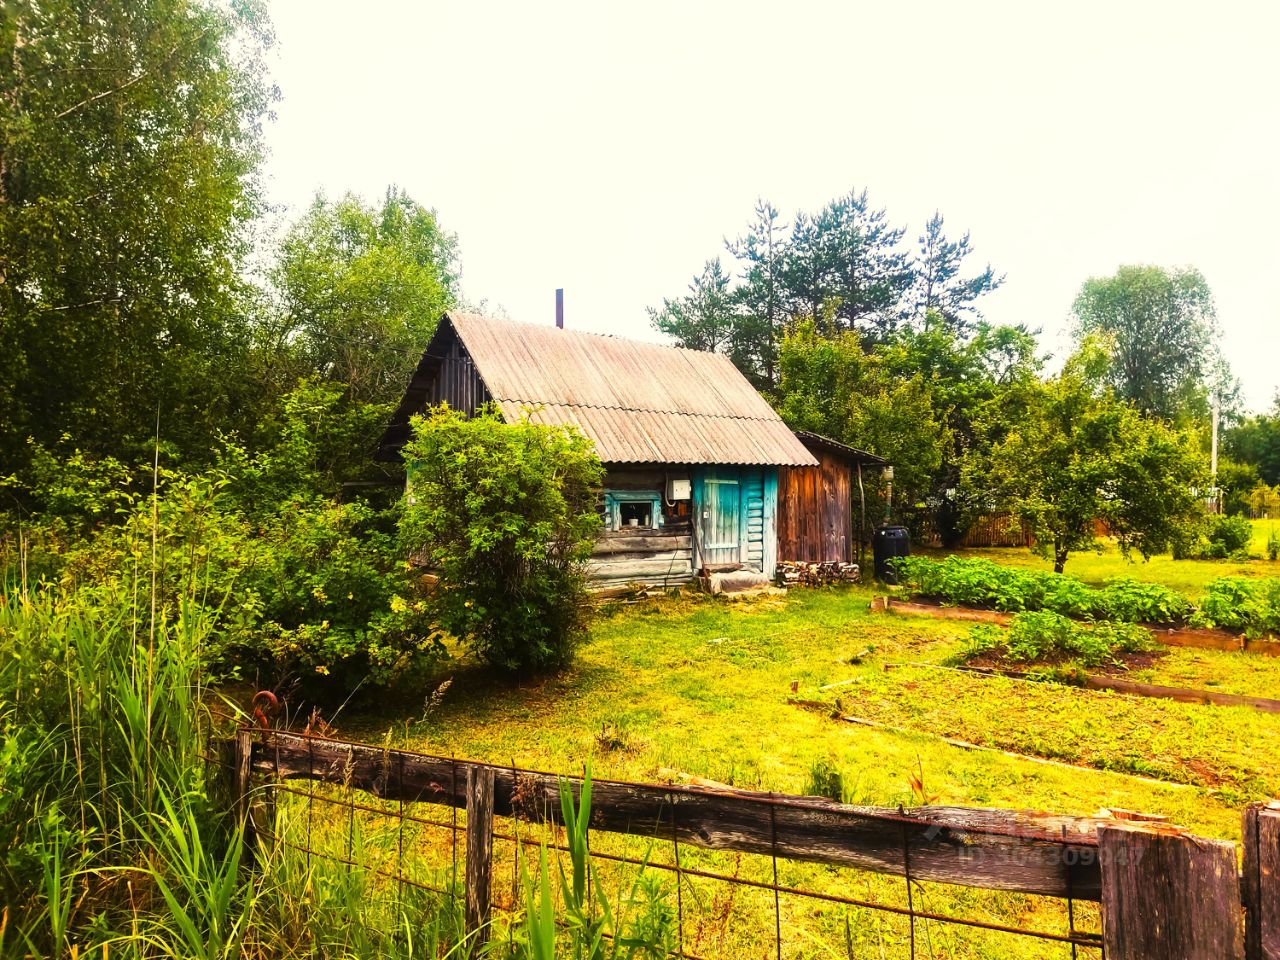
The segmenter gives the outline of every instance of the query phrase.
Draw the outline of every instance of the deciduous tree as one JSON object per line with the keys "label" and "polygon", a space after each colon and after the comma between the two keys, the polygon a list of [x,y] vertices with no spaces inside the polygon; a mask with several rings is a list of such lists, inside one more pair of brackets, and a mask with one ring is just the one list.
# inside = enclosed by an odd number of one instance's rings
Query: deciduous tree
{"label": "deciduous tree", "polygon": [[1135,408],[1114,396],[1104,381],[1111,359],[1095,340],[1088,340],[1057,377],[1025,384],[1021,415],[1011,424],[1001,424],[1007,435],[984,456],[974,456],[967,465],[972,484],[989,488],[997,502],[1009,505],[1036,535],[1036,550],[1053,559],[1055,571],[1062,572],[1071,552],[1094,547],[1096,520],[1104,522],[1124,552],[1136,549],[1145,557],[1174,545],[1202,512],[1201,496],[1208,483],[1207,464],[1193,437],[1158,419],[1142,417]]}
{"label": "deciduous tree", "polygon": [[84,3],[71,0],[12,0],[0,7],[0,331],[4,357],[0,370],[0,462],[22,462],[27,436],[48,444],[69,431],[88,452],[113,455],[152,434],[158,409],[164,434],[188,449],[207,448],[215,432],[246,413],[238,375],[250,344],[240,270],[247,243],[246,224],[257,214],[261,124],[274,94],[262,72],[261,52],[272,40],[265,18],[254,2],[226,6],[191,0],[139,0],[127,3]]}
{"label": "deciduous tree", "polygon": [[307,213],[287,233],[271,278],[281,300],[281,312],[272,349],[283,361],[281,369],[289,379],[314,374],[346,385],[355,402],[386,404],[398,399],[444,311],[456,303],[458,292],[456,237],[441,228],[435,211],[418,204],[403,191],[391,187],[380,205],[370,205],[349,194],[334,202],[318,196]]}
{"label": "deciduous tree", "polygon": [[1072,309],[1078,343],[1092,335],[1102,335],[1113,342],[1107,377],[1118,397],[1134,405],[1144,415],[1180,420],[1204,410],[1211,374],[1221,380],[1220,364],[1216,355],[1216,315],[1212,294],[1203,276],[1193,268],[1168,270],[1155,266],[1121,266],[1113,276],[1089,278],[1083,285]]}

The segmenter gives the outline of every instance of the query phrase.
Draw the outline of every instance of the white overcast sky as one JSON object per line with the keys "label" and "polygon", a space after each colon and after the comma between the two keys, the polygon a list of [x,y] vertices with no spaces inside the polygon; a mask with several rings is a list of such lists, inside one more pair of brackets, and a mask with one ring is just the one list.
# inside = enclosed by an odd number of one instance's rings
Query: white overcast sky
{"label": "white overcast sky", "polygon": [[935,2],[518,3],[273,0],[269,7],[279,40],[270,65],[283,96],[269,130],[268,197],[292,217],[320,190],[376,198],[393,182],[439,212],[443,225],[459,235],[465,295],[528,322],[553,322],[555,287],[565,287],[567,326],[653,339],[644,308],[683,292],[692,275],[747,223],[758,195],[790,213],[862,186],[914,235],[936,207],[954,232],[971,231],[978,257],[1009,275],[1005,286],[985,301],[989,319],[1043,327],[1045,349],[1060,349],[1069,306],[1082,280],[1131,262],[1197,266],[1215,291],[1227,355],[1253,408],[1265,407],[1280,384],[1280,319],[1275,280],[1280,251],[1280,2]]}

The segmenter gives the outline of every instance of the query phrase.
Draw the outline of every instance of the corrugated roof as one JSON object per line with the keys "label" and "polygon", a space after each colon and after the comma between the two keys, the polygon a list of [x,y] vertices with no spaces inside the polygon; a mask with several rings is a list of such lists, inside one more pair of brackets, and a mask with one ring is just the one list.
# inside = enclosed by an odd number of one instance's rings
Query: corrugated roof
{"label": "corrugated roof", "polygon": [[795,430],[796,436],[811,450],[815,448],[832,453],[852,463],[858,463],[871,466],[885,466],[889,463],[885,458],[861,449],[840,442],[819,434],[803,430]]}
{"label": "corrugated roof", "polygon": [[469,353],[490,394],[508,419],[527,413],[533,422],[575,425],[594,441],[598,455],[604,462],[770,465],[814,465],[816,460],[757,391],[723,355],[556,328],[521,324],[468,313],[451,313],[446,316]]}

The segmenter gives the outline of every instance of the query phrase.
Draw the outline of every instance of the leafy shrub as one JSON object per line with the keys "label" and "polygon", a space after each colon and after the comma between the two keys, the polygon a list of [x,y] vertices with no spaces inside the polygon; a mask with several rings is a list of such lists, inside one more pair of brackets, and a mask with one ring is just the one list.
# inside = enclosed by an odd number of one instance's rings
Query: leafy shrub
{"label": "leafy shrub", "polygon": [[1270,532],[1268,538],[1266,545],[1266,552],[1268,560],[1275,562],[1280,559],[1280,532],[1273,528]]}
{"label": "leafy shrub", "polygon": [[404,451],[411,473],[410,494],[400,526],[404,545],[441,578],[441,588],[430,594],[427,605],[443,629],[466,642],[491,663],[516,673],[564,666],[585,629],[587,611],[584,568],[600,526],[597,504],[603,470],[589,440],[576,430],[524,422],[506,424],[495,410],[483,410],[470,419],[443,406],[414,421],[414,436]]}
{"label": "leafy shrub", "polygon": [[1252,537],[1252,527],[1248,518],[1241,516],[1212,515],[1208,518],[1206,534],[1208,543],[1204,555],[1215,560],[1247,553]]}
{"label": "leafy shrub", "polygon": [[1007,630],[985,625],[974,627],[962,652],[962,660],[971,660],[986,656],[997,656],[1010,661],[1025,663],[1056,664],[1071,662],[1086,667],[1094,667],[1114,659],[1117,654],[1139,652],[1155,648],[1155,642],[1146,628],[1130,623],[1105,621],[1094,623],[1082,623],[1052,612],[1025,612],[1015,616]]}
{"label": "leafy shrub", "polygon": [[[196,475],[165,465],[127,468],[115,460],[92,461],[73,451],[61,459],[36,455],[25,487],[41,503],[41,513],[22,531],[28,580],[54,582],[67,592],[109,589],[141,569],[154,570],[158,604],[187,604],[209,616],[211,628],[205,653],[218,674],[258,678],[265,686],[301,678],[306,694],[338,698],[360,685],[366,688],[413,681],[436,665],[444,652],[419,588],[406,570],[396,537],[398,508],[380,509],[367,501],[336,501],[326,455],[311,429],[345,419],[338,390],[305,384],[287,398],[275,442],[252,455],[233,438],[224,438],[212,453],[214,467]],[[18,567],[16,538],[0,544],[0,567]]]}

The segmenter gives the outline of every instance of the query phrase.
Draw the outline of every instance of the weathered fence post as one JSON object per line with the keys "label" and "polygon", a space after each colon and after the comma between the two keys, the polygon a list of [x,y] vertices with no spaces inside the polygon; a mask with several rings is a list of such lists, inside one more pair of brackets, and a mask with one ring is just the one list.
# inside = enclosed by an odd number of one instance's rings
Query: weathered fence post
{"label": "weathered fence post", "polygon": [[237,731],[234,743],[234,765],[232,771],[232,806],[237,822],[242,828],[243,847],[242,866],[252,866],[254,860],[256,832],[252,814],[251,774],[252,770],[252,730],[245,728]]}
{"label": "weathered fence post", "polygon": [[1243,891],[1246,913],[1245,941],[1247,960],[1280,960],[1280,803],[1274,802],[1269,804],[1255,803],[1246,807],[1243,816]]}
{"label": "weathered fence post", "polygon": [[468,769],[466,788],[466,862],[465,866],[466,900],[466,926],[474,950],[487,942],[489,933],[494,799],[495,772],[492,767],[473,766]]}
{"label": "weathered fence post", "polygon": [[1120,822],[1099,827],[1098,834],[1102,879],[1103,939],[1107,960],[1239,960],[1243,955],[1241,898],[1234,843],[1188,836],[1178,830],[1153,824]]}

